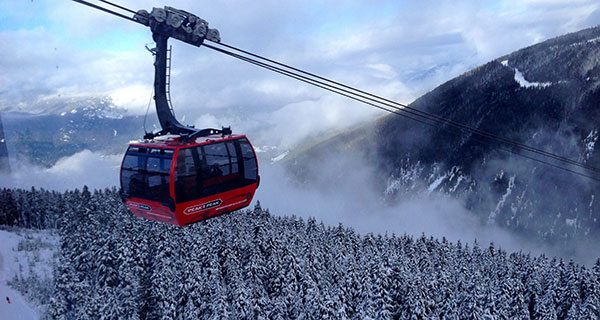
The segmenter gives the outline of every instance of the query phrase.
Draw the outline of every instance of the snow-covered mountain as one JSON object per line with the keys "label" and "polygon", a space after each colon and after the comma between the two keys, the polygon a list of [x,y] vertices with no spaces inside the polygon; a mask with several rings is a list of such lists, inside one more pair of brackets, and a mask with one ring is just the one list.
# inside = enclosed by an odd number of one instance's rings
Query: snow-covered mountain
{"label": "snow-covered mountain", "polygon": [[[69,156],[86,149],[111,153],[121,153],[129,141],[140,138],[143,134],[143,117],[127,115],[126,111],[115,106],[109,98],[85,98],[54,99],[45,102],[44,106],[36,109],[38,113],[27,113],[11,111],[3,112],[2,117],[5,133],[5,141],[11,157],[17,159],[24,158],[34,164],[46,166],[51,166],[61,157]],[[149,130],[155,129],[149,120]]]}
{"label": "snow-covered mountain", "polygon": [[36,100],[31,102],[26,105],[7,106],[1,111],[8,113],[17,113],[33,115],[65,115],[69,113],[83,113],[88,118],[122,118],[125,114],[125,110],[117,107],[113,104],[111,99],[107,97],[82,96],[80,97],[56,97]]}
{"label": "snow-covered mountain", "polygon": [[[0,171],[2,167],[3,155],[3,147],[8,147],[11,159],[25,159],[30,163],[41,166],[49,167],[55,164],[58,159],[70,156],[83,150],[99,151],[105,154],[122,154],[129,141],[140,139],[144,134],[144,121],[147,131],[158,131],[160,127],[154,109],[149,110],[147,117],[130,115],[126,110],[114,105],[111,99],[106,97],[82,97],[78,98],[56,98],[41,102],[33,102],[26,113],[17,108],[7,109],[1,113],[5,136],[0,136]],[[253,140],[259,157],[266,163],[277,160],[285,151],[280,151],[278,147]],[[249,136],[254,137],[252,133],[248,132]]]}
{"label": "snow-covered mountain", "polygon": [[[429,127],[402,117],[391,115],[317,144],[304,151],[287,157],[290,168],[308,181],[319,172],[311,164],[331,155],[338,157],[354,157],[358,154],[378,168],[378,191],[388,199],[392,200],[426,192],[442,192],[464,200],[465,205],[479,216],[482,222],[500,225],[527,237],[562,243],[566,239],[600,239],[600,203],[596,200],[600,185],[596,181],[550,167],[500,150],[507,147],[445,126]],[[600,168],[600,154],[596,145],[600,124],[600,26],[546,41],[501,57],[445,83],[413,102],[411,106],[472,127]],[[355,168],[341,168],[347,171]]]}

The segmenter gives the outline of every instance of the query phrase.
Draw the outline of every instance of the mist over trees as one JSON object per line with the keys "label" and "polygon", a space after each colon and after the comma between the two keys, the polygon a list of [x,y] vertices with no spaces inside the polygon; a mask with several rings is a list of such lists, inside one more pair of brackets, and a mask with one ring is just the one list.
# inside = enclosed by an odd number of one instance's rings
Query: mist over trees
{"label": "mist over trees", "polygon": [[[377,168],[372,188],[392,203],[434,191],[459,199],[482,223],[497,226],[520,236],[554,246],[564,251],[574,251],[583,243],[597,243],[600,238],[600,204],[597,200],[600,186],[596,174],[599,170],[585,170],[514,148],[512,144],[492,139],[443,123],[430,126],[392,114],[338,135],[286,157],[288,167],[303,181],[314,181],[322,172],[314,163],[330,157],[334,159],[362,156],[366,162]],[[594,27],[545,41],[500,57],[444,83],[412,102],[409,107],[521,144],[536,148],[594,168],[600,168],[600,152],[598,147],[600,86],[600,27]],[[355,169],[349,165],[338,170],[344,173]],[[576,175],[573,171],[596,177],[591,179]],[[550,166],[531,160],[532,157],[547,162]],[[558,170],[556,165],[570,171]]]}
{"label": "mist over trees", "polygon": [[359,234],[342,226],[326,226],[313,219],[304,220],[296,217],[277,217],[257,206],[253,209],[232,213],[183,228],[134,218],[122,204],[115,189],[91,192],[86,188],[62,193],[39,190],[0,190],[0,213],[3,223],[31,228],[58,228],[61,240],[48,317],[54,319],[138,319],[253,318],[286,319],[291,318],[328,319],[427,319],[434,318],[587,319],[600,317],[600,261],[590,268],[550,257],[506,252],[492,245],[450,243],[444,239],[390,235]]}

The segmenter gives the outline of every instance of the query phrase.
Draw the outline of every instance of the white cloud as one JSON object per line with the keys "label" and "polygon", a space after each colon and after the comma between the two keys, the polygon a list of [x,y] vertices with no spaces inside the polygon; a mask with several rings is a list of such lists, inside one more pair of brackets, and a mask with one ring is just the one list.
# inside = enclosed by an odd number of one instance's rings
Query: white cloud
{"label": "white cloud", "polygon": [[270,140],[271,145],[280,145],[286,148],[290,148],[308,137],[314,137],[325,133],[333,128],[340,127],[348,127],[365,121],[372,118],[382,112],[348,99],[335,96],[324,96],[316,100],[308,100],[289,104],[274,112],[269,115],[265,115],[267,123],[264,140]]}
{"label": "white cloud", "polygon": [[305,218],[314,217],[328,225],[334,226],[341,223],[363,233],[383,233],[408,234],[417,237],[423,234],[439,239],[443,237],[453,242],[460,241],[470,243],[476,240],[482,246],[486,246],[491,242],[506,250],[556,254],[557,250],[524,240],[496,226],[483,224],[474,213],[470,212],[462,201],[434,192],[407,197],[394,204],[382,200],[382,196],[373,187],[374,172],[367,163],[359,159],[339,158],[334,155],[309,165],[318,167],[319,176],[302,185],[279,165],[263,165],[261,169],[261,185],[257,192],[255,199],[261,202],[262,208],[268,208],[272,214],[285,216],[294,215]]}
{"label": "white cloud", "polygon": [[214,116],[210,114],[204,114],[194,121],[194,126],[198,128],[220,128],[221,126],[225,126],[225,123],[221,120],[218,119]]}
{"label": "white cloud", "polygon": [[[369,1],[348,1],[342,8],[338,4],[315,1],[215,1],[209,6],[182,0],[174,0],[170,5],[197,13],[221,30],[223,41],[375,93],[406,103],[443,82],[491,59],[543,39],[583,28],[600,5],[593,1],[529,1],[518,3],[503,1],[482,4],[478,1],[444,1],[433,4],[429,3],[384,1],[374,5]],[[137,114],[145,112],[152,89],[153,78],[152,57],[142,46],[152,38],[144,27],[69,1],[57,3],[49,0],[0,3],[0,17],[10,21],[0,32],[0,39],[8,48],[0,62],[0,109],[34,106],[37,101],[54,97],[111,96],[114,102]],[[196,48],[173,41],[172,99],[176,114],[195,120],[208,113],[219,119],[240,119],[236,127],[268,129],[271,136],[291,137],[288,142],[302,140],[302,135],[328,129],[340,129],[374,114],[357,107],[338,109],[341,104],[352,104],[349,100],[339,101],[330,106],[332,94],[202,48]],[[164,5],[159,1],[128,0],[119,3],[135,10]]]}
{"label": "white cloud", "polygon": [[85,184],[92,189],[97,188],[105,188],[119,185],[119,171],[122,155],[104,155],[100,153],[84,150],[71,156],[60,159],[55,165],[49,168],[44,168],[31,164],[24,160],[11,163],[12,173],[8,176],[5,175],[0,177],[0,186],[4,187],[29,189],[33,186],[46,189],[63,191],[77,188],[81,189]]}
{"label": "white cloud", "polygon": [[[343,5],[313,0],[303,1],[214,1],[209,6],[194,2],[174,0],[168,5],[199,14],[220,31],[224,42],[264,55],[407,104],[437,85],[489,60],[542,40],[589,26],[600,7],[595,1],[528,1],[517,3],[510,1],[485,2],[473,1],[410,2],[382,1],[375,5],[370,1],[350,0]],[[48,0],[0,3],[0,16],[17,23],[0,28],[0,40],[10,48],[0,61],[0,109],[20,107],[25,109],[41,99],[51,97],[96,96],[107,95],[134,114],[142,114],[146,109],[153,81],[152,57],[144,48],[144,44],[151,41],[150,32],[144,27],[69,1],[58,3]],[[199,120],[209,112],[219,124],[235,125],[234,130],[251,130],[268,144],[275,137],[287,145],[300,141],[308,135],[334,129],[341,129],[378,114],[347,100],[335,98],[329,93],[208,50],[170,41],[174,48],[173,57],[172,97],[176,115]],[[124,0],[119,3],[135,10],[164,4],[159,1]]]}
{"label": "white cloud", "polygon": [[[134,114],[143,114],[148,107],[148,103],[151,101],[153,89],[149,86],[139,84],[135,85],[129,85],[110,91],[108,95],[112,100],[115,105],[125,108]],[[154,106],[152,103],[150,107]]]}
{"label": "white cloud", "polygon": [[378,77],[380,77],[387,80],[392,80],[396,78],[398,74],[397,73],[393,67],[387,64],[383,63],[377,63],[373,64],[370,64],[366,65],[366,67],[376,72],[373,76]]}

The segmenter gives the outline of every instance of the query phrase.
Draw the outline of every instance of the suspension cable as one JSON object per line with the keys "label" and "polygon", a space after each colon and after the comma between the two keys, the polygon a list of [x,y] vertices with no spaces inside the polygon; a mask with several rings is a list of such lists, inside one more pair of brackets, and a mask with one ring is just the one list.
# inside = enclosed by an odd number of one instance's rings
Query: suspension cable
{"label": "suspension cable", "polygon": [[99,0],[99,1],[115,7],[121,9],[121,10],[129,12],[135,15],[138,13],[132,10],[116,4],[105,0]]}
{"label": "suspension cable", "polygon": [[[433,121],[475,134],[485,138],[513,146],[524,150],[551,158],[558,161],[566,163],[599,173],[600,169],[588,165],[574,160],[551,153],[544,150],[529,146],[522,143],[499,136],[455,121],[413,108],[409,106],[399,103],[393,101],[340,83],[287,65],[237,48],[233,50],[255,57],[256,57],[271,64],[275,64],[297,72],[296,74],[300,73],[321,80],[315,80],[316,82],[336,87],[343,92],[359,96],[368,100],[376,102],[406,113]],[[222,53],[231,52],[208,44],[203,44],[204,46]],[[218,44],[228,48],[236,48],[229,45],[220,43]],[[238,58],[242,56],[228,54],[229,55]],[[303,76],[306,80],[310,78]],[[278,70],[285,70],[280,68]]]}
{"label": "suspension cable", "polygon": [[154,99],[154,89],[152,89],[151,92],[149,100],[147,106],[146,111],[144,115],[143,125],[144,133],[147,134],[148,134],[148,132],[146,126],[147,118],[151,104]]}
{"label": "suspension cable", "polygon": [[[600,182],[598,178],[533,157],[522,154],[517,150],[526,151],[591,171],[600,173],[600,169],[572,159],[565,157],[506,138],[453,120],[417,109],[412,107],[344,84],[282,63],[227,44],[214,42],[216,44],[243,54],[243,55],[205,43],[204,41],[203,46],[216,51],[272,71],[341,95],[393,114],[399,115],[426,125],[441,129],[445,125],[474,134],[481,137],[511,146],[517,149],[513,150],[496,146],[497,149],[512,153],[537,162],[595,180]],[[123,18],[138,23],[142,23],[135,19],[84,0],[71,0],[73,1]],[[97,0],[104,3],[130,13],[137,14],[132,10],[106,0]],[[480,139],[470,138],[483,143]]]}
{"label": "suspension cable", "polygon": [[[600,169],[593,167],[577,161],[548,152],[544,150],[532,147],[516,141],[512,140],[475,128],[469,126],[434,114],[422,111],[404,104],[399,103],[343,84],[290,66],[249,52],[220,42],[219,45],[229,48],[260,59],[321,80],[335,85],[344,88],[343,92],[348,92],[347,90],[359,92],[359,95],[368,99],[373,100],[386,105],[415,115],[421,117],[427,118],[437,122],[476,134],[487,138],[511,145],[525,150],[552,158],[556,160],[584,168],[596,172],[600,172]],[[214,49],[213,46],[205,44],[208,47]]]}
{"label": "suspension cable", "polygon": [[[277,67],[230,51],[207,44],[202,45],[216,51],[241,60],[275,72],[295,79],[363,103],[387,112],[404,117],[435,128],[441,128],[439,119],[430,117],[417,113],[412,110],[407,110],[390,105],[370,98],[365,95],[357,94],[345,89],[334,86],[323,81],[315,80],[292,71]],[[600,179],[593,176],[545,161],[541,159],[523,154],[509,148],[504,148],[497,145],[496,149],[511,153],[552,167],[594,180],[600,181]],[[489,140],[498,140],[494,139],[493,135],[483,135],[469,130],[472,133]],[[535,152],[535,148],[531,148],[532,150],[521,148],[516,144],[510,144],[515,148],[534,153],[540,154],[539,152]],[[596,171],[597,169],[590,167],[584,165],[576,162],[576,166],[580,167],[585,166],[584,169]],[[553,159],[565,162],[562,157],[554,155]],[[484,144],[483,140],[472,137],[476,141]],[[460,130],[467,130],[469,126],[463,126]],[[447,124],[446,121],[441,124]],[[569,160],[571,159],[563,158]]]}
{"label": "suspension cable", "polygon": [[[436,128],[440,127],[434,123],[427,122],[420,119],[409,116],[396,110],[391,110],[368,101],[364,101],[358,97],[338,91],[334,88],[321,84],[312,80],[303,78],[288,71],[282,70],[276,68],[249,58],[232,53],[222,52],[221,49],[215,48],[215,50],[250,63],[277,73],[281,74],[326,90],[366,104],[387,112],[410,119],[417,122]],[[597,181],[600,181],[600,179],[593,176],[554,164],[535,157],[528,156],[511,149],[500,147],[495,147],[499,150],[520,156],[530,160],[539,162],[546,165]],[[485,142],[475,137],[471,138],[483,144]]]}
{"label": "suspension cable", "polygon": [[[91,3],[83,0],[72,0],[72,1],[97,9],[114,15],[137,23],[141,23],[133,18],[130,17],[125,15],[105,8]],[[128,11],[132,11],[133,10],[125,9]]]}

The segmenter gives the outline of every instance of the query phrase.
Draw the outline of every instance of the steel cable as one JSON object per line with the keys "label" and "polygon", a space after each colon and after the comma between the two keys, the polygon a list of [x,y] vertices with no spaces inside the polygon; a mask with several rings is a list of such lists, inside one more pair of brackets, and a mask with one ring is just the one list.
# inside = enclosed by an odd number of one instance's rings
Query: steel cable
{"label": "steel cable", "polygon": [[[216,43],[225,47],[271,63],[332,84],[336,86],[341,87],[343,92],[359,92],[354,93],[369,100],[374,101],[399,110],[446,125],[472,133],[493,140],[517,147],[524,150],[541,155],[595,172],[600,173],[600,169],[585,164],[562,156],[512,140],[499,136],[495,134],[471,127],[462,123],[414,108],[370,93],[335,81],[276,61],[223,43]],[[204,44],[207,48],[215,49],[215,46]]]}
{"label": "steel cable", "polygon": [[[210,45],[205,42],[202,46],[241,60],[295,79],[341,95],[390,113],[404,117],[435,128],[444,129],[441,125],[446,125],[459,130],[471,133],[483,138],[508,145],[520,150],[529,152],[553,159],[557,161],[595,172],[600,172],[598,168],[537,148],[484,131],[459,122],[417,109],[409,106],[344,84],[285,64],[221,42],[215,44],[243,54],[248,56],[242,55],[225,49]],[[537,162],[598,181],[598,178],[521,153],[517,151],[496,146],[497,149],[512,153]],[[88,2],[84,0],[71,0],[120,17],[140,24],[140,22],[130,17]],[[97,0],[101,2],[131,13],[137,13],[129,9],[105,0]],[[480,139],[472,138],[477,141],[483,143]],[[254,59],[246,56],[257,58]]]}
{"label": "steel cable", "polygon": [[[300,81],[349,98],[390,113],[404,117],[435,128],[441,128],[438,124],[441,122],[435,118],[425,117],[411,110],[405,110],[401,108],[394,107],[380,101],[374,101],[365,95],[357,94],[345,89],[330,85],[325,82],[309,78],[293,71],[283,69],[264,62],[259,61],[230,51],[207,44],[202,45],[213,50],[272,71],[295,79]],[[535,157],[529,156],[514,150],[497,146],[496,149],[523,157],[530,160],[534,161],[568,172],[600,182],[599,178],[543,160]],[[519,147],[518,145],[512,144],[515,148],[537,153],[533,151],[524,149]],[[485,142],[472,136],[475,141],[482,143],[486,143]],[[414,116],[419,116],[432,122],[425,121]],[[494,140],[493,137],[480,135],[485,138]],[[561,160],[559,155],[555,157],[559,158],[554,160]],[[380,103],[388,107],[380,106]],[[577,166],[586,169],[590,169],[581,166]],[[547,156],[544,153],[539,155]],[[412,116],[406,115],[411,114]]]}

